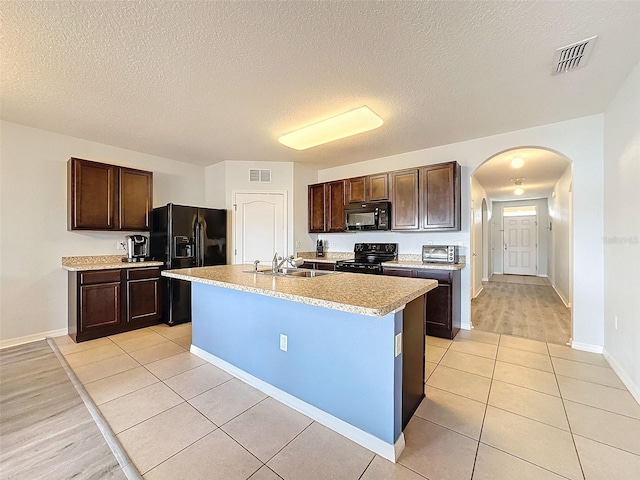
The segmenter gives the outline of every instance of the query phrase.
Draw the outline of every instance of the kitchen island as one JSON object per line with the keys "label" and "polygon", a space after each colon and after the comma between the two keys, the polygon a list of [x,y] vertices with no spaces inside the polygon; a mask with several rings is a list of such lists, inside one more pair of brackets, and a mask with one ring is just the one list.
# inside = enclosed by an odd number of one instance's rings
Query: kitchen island
{"label": "kitchen island", "polygon": [[438,285],[433,280],[341,273],[311,278],[293,278],[246,272],[248,265],[235,265],[163,271],[162,275],[192,282],[192,352],[321,423],[394,462],[404,447],[403,429],[423,397],[424,367],[424,302],[426,293]]}

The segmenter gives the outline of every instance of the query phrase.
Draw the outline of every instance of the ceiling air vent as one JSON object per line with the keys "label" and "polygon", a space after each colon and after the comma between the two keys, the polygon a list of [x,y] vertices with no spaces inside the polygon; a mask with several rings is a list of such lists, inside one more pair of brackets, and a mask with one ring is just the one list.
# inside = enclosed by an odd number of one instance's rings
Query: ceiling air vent
{"label": "ceiling air vent", "polygon": [[553,74],[557,74],[571,71],[575,69],[586,65],[594,45],[597,36],[590,37],[591,38],[562,47],[556,50],[553,63]]}
{"label": "ceiling air vent", "polygon": [[249,169],[249,183],[271,183],[271,170]]}

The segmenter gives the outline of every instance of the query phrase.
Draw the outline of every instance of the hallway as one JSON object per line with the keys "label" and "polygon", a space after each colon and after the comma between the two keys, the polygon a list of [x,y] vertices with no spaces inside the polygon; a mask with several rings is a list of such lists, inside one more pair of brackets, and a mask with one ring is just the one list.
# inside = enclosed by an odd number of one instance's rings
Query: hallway
{"label": "hallway", "polygon": [[488,282],[484,282],[482,292],[471,302],[473,326],[478,330],[521,337],[532,340],[558,344],[567,344],[571,337],[571,310],[564,305],[547,278],[530,276],[493,274]]}

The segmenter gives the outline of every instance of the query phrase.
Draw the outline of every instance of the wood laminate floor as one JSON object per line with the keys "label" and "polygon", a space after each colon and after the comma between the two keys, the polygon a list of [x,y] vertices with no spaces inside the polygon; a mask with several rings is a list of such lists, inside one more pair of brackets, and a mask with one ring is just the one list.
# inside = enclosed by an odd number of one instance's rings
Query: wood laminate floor
{"label": "wood laminate floor", "polygon": [[565,344],[571,340],[571,310],[564,305],[547,278],[515,275],[492,275],[489,282],[483,282],[483,291],[472,302],[472,324],[477,330],[510,335],[550,343]]}
{"label": "wood laminate floor", "polygon": [[67,374],[47,342],[46,340],[0,350],[0,479],[127,479],[123,471]]}

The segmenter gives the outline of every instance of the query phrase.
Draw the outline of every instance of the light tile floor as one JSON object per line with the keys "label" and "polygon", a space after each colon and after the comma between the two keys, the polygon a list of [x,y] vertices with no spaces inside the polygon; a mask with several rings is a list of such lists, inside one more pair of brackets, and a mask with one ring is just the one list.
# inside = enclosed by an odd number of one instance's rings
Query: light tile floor
{"label": "light tile floor", "polygon": [[427,336],[426,397],[405,430],[406,449],[394,465],[189,353],[191,326],[187,324],[170,328],[162,325],[76,345],[66,336],[55,340],[142,474],[148,480],[183,479],[265,480],[269,479],[436,480],[567,479],[608,480],[639,478],[640,466],[640,408],[601,355],[575,351],[563,346],[473,330],[460,332],[454,341]]}

